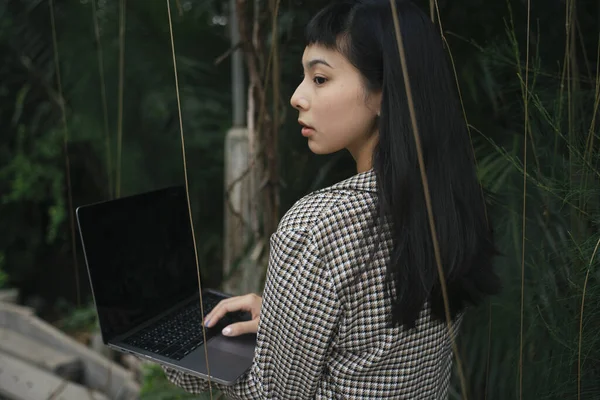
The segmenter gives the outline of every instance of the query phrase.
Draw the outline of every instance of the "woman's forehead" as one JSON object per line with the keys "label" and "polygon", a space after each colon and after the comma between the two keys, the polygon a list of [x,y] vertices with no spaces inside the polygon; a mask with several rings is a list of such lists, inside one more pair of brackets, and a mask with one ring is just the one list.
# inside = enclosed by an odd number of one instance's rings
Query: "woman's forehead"
{"label": "woman's forehead", "polygon": [[320,64],[328,66],[333,69],[343,67],[347,61],[343,55],[339,51],[316,44],[311,44],[305,48],[302,60],[302,65],[307,69],[317,64]]}

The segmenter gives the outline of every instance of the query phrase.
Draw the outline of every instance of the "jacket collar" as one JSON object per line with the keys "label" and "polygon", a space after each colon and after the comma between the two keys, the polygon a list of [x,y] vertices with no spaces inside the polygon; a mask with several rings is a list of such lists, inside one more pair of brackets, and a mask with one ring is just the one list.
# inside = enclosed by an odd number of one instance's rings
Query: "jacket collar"
{"label": "jacket collar", "polygon": [[349,178],[331,186],[327,188],[323,189],[323,191],[338,190],[344,190],[342,189],[364,191],[377,193],[377,189],[376,174],[373,168],[369,170],[355,175],[354,175]]}

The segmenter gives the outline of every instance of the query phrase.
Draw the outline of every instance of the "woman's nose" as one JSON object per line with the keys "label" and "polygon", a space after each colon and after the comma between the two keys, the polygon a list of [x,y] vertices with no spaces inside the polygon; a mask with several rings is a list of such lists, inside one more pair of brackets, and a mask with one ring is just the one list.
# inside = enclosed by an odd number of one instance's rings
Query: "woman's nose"
{"label": "woman's nose", "polygon": [[290,102],[291,106],[298,110],[306,110],[308,107],[308,101],[305,96],[303,96],[300,89],[301,89],[301,85],[300,85],[291,97]]}

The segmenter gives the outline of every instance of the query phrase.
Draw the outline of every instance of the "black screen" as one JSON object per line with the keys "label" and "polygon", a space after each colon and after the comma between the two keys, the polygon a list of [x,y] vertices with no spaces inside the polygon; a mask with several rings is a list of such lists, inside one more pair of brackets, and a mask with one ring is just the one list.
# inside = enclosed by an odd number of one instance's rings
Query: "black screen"
{"label": "black screen", "polygon": [[198,292],[198,280],[185,189],[176,187],[79,208],[78,219],[94,296],[104,340],[106,342]]}

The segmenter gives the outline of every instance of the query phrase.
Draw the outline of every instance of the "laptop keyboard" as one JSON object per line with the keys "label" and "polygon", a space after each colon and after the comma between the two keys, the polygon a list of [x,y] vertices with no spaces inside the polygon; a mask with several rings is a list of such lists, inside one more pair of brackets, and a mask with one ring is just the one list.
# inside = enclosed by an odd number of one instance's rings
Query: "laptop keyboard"
{"label": "laptop keyboard", "polygon": [[[175,313],[167,315],[155,323],[139,331],[124,340],[124,343],[176,360],[180,360],[204,343],[202,324],[203,319],[201,316],[199,303],[195,301]],[[234,322],[243,320],[244,312],[228,313],[215,327],[205,329],[207,340],[220,333],[221,329]],[[215,307],[222,298],[210,295],[203,296],[203,306],[206,314]]]}

